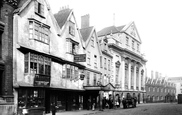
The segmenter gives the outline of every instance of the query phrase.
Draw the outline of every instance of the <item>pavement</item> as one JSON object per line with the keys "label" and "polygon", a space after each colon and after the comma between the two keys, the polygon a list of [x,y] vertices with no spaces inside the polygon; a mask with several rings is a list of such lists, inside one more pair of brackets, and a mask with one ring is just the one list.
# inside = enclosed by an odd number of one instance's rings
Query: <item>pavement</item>
{"label": "pavement", "polygon": [[[103,111],[97,110],[92,111],[94,110],[83,110],[71,111],[57,112],[56,111],[56,115],[90,115],[97,114],[103,112],[105,112],[115,110],[121,109],[122,108],[119,108],[115,109],[104,109]],[[52,113],[48,113],[50,114],[45,114],[48,115],[52,115]]]}

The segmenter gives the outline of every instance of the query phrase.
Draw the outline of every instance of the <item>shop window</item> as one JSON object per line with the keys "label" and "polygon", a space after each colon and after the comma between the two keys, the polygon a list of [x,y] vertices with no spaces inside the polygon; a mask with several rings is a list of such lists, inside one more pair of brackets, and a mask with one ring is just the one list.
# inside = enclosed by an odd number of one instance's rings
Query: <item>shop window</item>
{"label": "shop window", "polygon": [[45,91],[41,89],[37,89],[31,88],[33,89],[19,89],[18,94],[18,108],[33,108],[40,107],[44,107]]}
{"label": "shop window", "polygon": [[50,40],[49,35],[49,29],[50,27],[49,26],[42,23],[33,19],[30,19],[29,24],[29,37],[30,39],[34,39],[41,42],[48,44],[49,44],[49,38]]}
{"label": "shop window", "polygon": [[31,53],[27,53],[26,55],[25,53],[25,57],[24,61],[25,59],[24,70],[25,73],[38,74],[49,76],[50,76],[51,68],[51,59],[47,57],[44,56]]}
{"label": "shop window", "polygon": [[37,1],[35,1],[35,7],[34,5],[35,9],[35,13],[41,16],[44,16],[44,4]]}

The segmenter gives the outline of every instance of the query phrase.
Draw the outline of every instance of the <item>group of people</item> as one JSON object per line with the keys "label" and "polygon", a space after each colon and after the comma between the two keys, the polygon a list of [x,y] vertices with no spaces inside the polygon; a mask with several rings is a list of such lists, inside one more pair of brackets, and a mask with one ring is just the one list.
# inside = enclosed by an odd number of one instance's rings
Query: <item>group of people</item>
{"label": "group of people", "polygon": [[117,94],[115,98],[115,102],[114,104],[114,100],[112,96],[113,95],[109,95],[109,96],[108,100],[106,97],[103,97],[102,103],[102,107],[103,109],[107,108],[111,109],[115,106],[114,105],[118,108],[119,108],[121,103],[120,96],[118,95]]}

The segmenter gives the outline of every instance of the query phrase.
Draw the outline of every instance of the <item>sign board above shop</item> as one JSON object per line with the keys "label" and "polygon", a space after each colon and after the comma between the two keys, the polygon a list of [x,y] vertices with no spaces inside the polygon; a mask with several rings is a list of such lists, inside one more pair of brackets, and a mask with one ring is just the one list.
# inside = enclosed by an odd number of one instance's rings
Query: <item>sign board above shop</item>
{"label": "sign board above shop", "polygon": [[86,62],[86,54],[77,54],[75,55],[74,56],[74,62]]}

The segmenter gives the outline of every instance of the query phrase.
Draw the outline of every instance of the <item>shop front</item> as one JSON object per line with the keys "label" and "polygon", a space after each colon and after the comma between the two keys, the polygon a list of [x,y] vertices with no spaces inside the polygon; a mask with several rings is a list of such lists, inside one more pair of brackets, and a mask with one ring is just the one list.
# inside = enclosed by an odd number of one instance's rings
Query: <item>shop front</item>
{"label": "shop front", "polygon": [[20,82],[18,83],[18,87],[16,87],[18,100],[17,102],[18,104],[17,111],[18,115],[26,114],[31,115],[43,115],[45,112],[45,104],[48,103],[44,101],[48,101],[46,99],[46,92],[48,89],[50,85],[50,77],[48,76],[36,74],[34,80],[34,84],[32,85],[28,84],[24,82]]}

